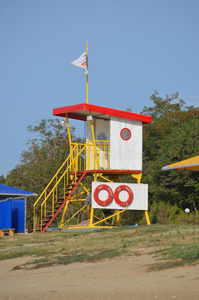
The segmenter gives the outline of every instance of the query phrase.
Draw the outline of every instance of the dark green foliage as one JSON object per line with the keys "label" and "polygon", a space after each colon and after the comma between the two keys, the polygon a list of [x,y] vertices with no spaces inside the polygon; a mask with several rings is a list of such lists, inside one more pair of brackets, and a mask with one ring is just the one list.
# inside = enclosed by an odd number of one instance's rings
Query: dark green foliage
{"label": "dark green foliage", "polygon": [[[152,224],[158,223],[161,224],[199,224],[199,213],[198,211],[187,214],[176,204],[172,205],[169,201],[167,202],[160,201],[158,202],[154,201],[150,206],[149,215],[150,220]],[[141,217],[138,222],[140,225],[145,224],[146,224],[146,221],[144,216],[143,215],[141,220]]]}
{"label": "dark green foliage", "polygon": [[15,186],[32,191],[33,192],[39,193],[43,190],[44,186],[48,183],[50,178],[55,174],[57,170],[69,154],[69,150],[67,133],[66,128],[61,125],[59,119],[51,120],[42,120],[38,126],[29,126],[27,130],[31,133],[36,133],[34,134],[39,137],[33,139],[28,142],[29,148],[28,150],[22,152],[21,157],[21,163],[14,169],[9,173],[6,179],[7,184]]}
{"label": "dark green foliage", "polygon": [[5,178],[2,174],[0,177],[0,184],[5,184]]}
{"label": "dark green foliage", "polygon": [[187,206],[196,213],[199,208],[199,189],[198,172],[188,171],[162,171],[161,168],[166,165],[170,164],[195,156],[199,154],[199,141],[198,137],[199,119],[199,109],[192,107],[184,107],[184,100],[178,100],[178,93],[164,99],[160,98],[157,92],[156,92],[150,97],[154,104],[154,107],[145,108],[142,112],[152,116],[153,119],[152,124],[144,126],[143,160],[143,182],[148,183],[149,185],[149,205],[163,201],[171,205],[176,205],[184,210]]}
{"label": "dark green foliage", "polygon": [[176,219],[179,214],[180,214],[181,210],[177,205],[173,205],[173,206],[168,202],[169,203],[162,202],[158,202],[158,203],[154,201],[152,205],[150,207],[150,215],[149,213],[151,223],[153,224],[157,223],[164,224],[171,224],[176,223]]}

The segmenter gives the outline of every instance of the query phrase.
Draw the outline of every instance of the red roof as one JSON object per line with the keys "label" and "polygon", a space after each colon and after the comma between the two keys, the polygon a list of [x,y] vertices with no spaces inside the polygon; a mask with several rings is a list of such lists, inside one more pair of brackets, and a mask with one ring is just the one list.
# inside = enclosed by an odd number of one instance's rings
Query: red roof
{"label": "red roof", "polygon": [[139,114],[127,111],[125,111],[109,108],[99,106],[85,103],[81,103],[83,104],[79,104],[68,106],[53,109],[53,115],[55,116],[66,117],[67,113],[69,118],[86,121],[87,120],[87,116],[89,116],[89,112],[91,112],[94,117],[102,119],[110,119],[110,116],[113,116],[121,118],[135,120],[140,121],[144,123],[151,123],[152,118],[151,116]]}

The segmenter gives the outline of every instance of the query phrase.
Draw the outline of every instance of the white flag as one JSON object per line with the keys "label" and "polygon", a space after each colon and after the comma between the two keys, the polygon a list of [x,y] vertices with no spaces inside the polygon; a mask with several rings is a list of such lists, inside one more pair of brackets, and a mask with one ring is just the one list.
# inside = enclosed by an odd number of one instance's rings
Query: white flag
{"label": "white flag", "polygon": [[72,64],[78,67],[84,68],[84,74],[88,74],[87,63],[86,56],[86,52],[84,52],[79,58],[71,62],[71,64]]}

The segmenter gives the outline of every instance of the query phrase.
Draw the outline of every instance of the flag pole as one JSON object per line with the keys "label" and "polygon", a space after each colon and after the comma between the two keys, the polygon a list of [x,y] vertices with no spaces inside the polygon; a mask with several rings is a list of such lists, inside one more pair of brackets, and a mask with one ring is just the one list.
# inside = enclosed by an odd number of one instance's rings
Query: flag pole
{"label": "flag pole", "polygon": [[88,103],[88,40],[86,43],[86,63],[87,67],[86,82],[86,103]]}

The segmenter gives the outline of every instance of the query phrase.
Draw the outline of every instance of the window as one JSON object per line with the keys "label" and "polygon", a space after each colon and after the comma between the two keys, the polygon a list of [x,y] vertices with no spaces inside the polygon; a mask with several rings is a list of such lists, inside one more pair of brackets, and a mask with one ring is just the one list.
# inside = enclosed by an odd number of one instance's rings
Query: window
{"label": "window", "polygon": [[120,133],[121,138],[126,141],[130,139],[131,137],[131,131],[127,128],[123,128]]}
{"label": "window", "polygon": [[100,132],[97,136],[97,140],[106,140],[107,138],[105,134],[106,133]]}

